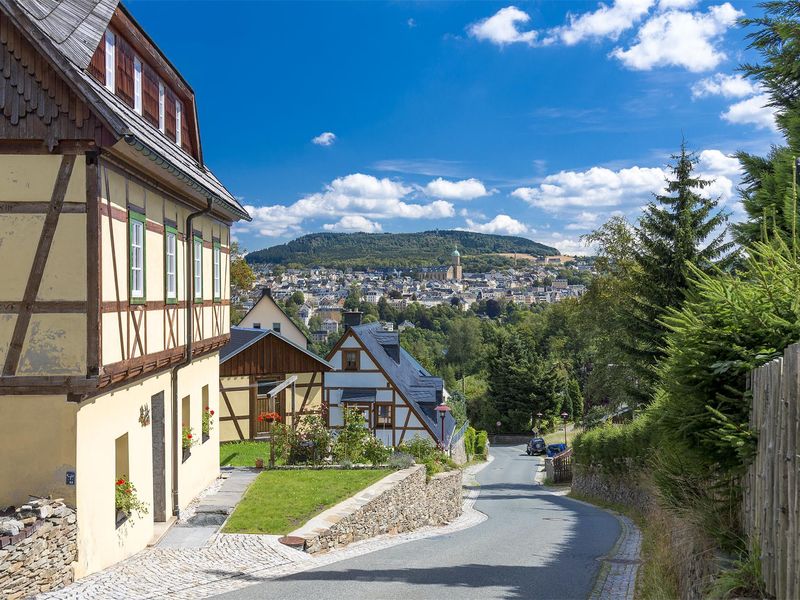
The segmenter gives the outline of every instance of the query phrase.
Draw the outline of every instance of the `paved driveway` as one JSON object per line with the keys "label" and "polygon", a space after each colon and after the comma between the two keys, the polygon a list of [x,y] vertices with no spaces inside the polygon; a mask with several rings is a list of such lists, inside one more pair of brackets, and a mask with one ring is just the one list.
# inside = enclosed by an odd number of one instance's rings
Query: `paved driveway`
{"label": "paved driveway", "polygon": [[533,475],[542,459],[525,456],[522,446],[493,448],[494,461],[477,476],[482,491],[474,508],[489,516],[483,524],[462,531],[408,543],[298,574],[250,586],[218,597],[229,599],[339,599],[372,598],[409,600],[418,598],[451,599],[535,598],[540,599],[586,599],[601,565],[599,558],[609,552],[620,534],[620,524],[613,516],[596,508],[549,493],[533,484]]}

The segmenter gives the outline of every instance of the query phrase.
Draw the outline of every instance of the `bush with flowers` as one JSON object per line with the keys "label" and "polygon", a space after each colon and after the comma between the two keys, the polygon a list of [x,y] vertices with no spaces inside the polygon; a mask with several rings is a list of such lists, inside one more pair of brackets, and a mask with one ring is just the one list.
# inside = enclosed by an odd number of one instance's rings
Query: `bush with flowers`
{"label": "bush with flowers", "polygon": [[196,441],[194,437],[193,431],[191,427],[184,425],[182,429],[182,447],[184,450],[188,450],[195,445]]}
{"label": "bush with flowers", "polygon": [[215,413],[215,411],[206,406],[202,414],[202,422],[201,426],[203,438],[207,440],[209,436],[210,438],[210,433],[213,428],[213,422],[212,418]]}
{"label": "bush with flowers", "polygon": [[135,486],[124,475],[115,482],[115,505],[116,509],[119,513],[123,513],[126,518],[130,517],[134,513],[140,515],[144,515],[148,513],[147,505],[140,500],[137,495]]}
{"label": "bush with flowers", "polygon": [[263,412],[258,415],[257,419],[259,422],[272,423],[279,423],[281,420],[280,414],[276,412]]}

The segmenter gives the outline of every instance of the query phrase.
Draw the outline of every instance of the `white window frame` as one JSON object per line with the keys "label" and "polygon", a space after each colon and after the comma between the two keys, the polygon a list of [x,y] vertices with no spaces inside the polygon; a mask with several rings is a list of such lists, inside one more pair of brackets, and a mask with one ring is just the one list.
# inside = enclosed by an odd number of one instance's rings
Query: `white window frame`
{"label": "white window frame", "polygon": [[165,133],[165,87],[163,82],[159,81],[159,118],[158,116],[159,124],[159,130],[163,133]]}
{"label": "white window frame", "polygon": [[175,102],[176,120],[176,145],[181,146],[182,139],[181,136],[182,105],[182,104],[177,98]]}
{"label": "white window frame", "polygon": [[141,115],[143,114],[142,85],[143,84],[142,77],[142,63],[138,56],[134,56],[134,108],[137,113]]}
{"label": "white window frame", "polygon": [[144,245],[145,223],[136,219],[131,219],[130,224],[131,239],[130,240],[130,257],[131,263],[130,268],[131,272],[130,283],[131,286],[130,295],[132,299],[143,299],[145,294],[144,289]]}
{"label": "white window frame", "polygon": [[167,300],[177,300],[177,234],[172,231],[166,231],[165,262],[165,288]]}
{"label": "white window frame", "polygon": [[116,57],[116,36],[110,29],[106,31],[105,38],[105,87],[114,94],[116,91],[115,79]]}
{"label": "white window frame", "polygon": [[194,278],[194,301],[202,300],[203,296],[202,281],[202,260],[203,244],[202,239],[194,238],[193,242],[194,246],[193,254],[194,266],[193,274]]}
{"label": "white window frame", "polygon": [[218,243],[215,243],[213,249],[213,297],[216,301],[221,299],[221,249]]}

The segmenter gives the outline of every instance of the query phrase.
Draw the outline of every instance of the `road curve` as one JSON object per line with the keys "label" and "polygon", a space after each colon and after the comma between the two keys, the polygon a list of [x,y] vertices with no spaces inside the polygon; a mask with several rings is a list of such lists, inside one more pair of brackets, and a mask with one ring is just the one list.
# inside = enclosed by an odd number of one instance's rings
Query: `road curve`
{"label": "road curve", "polygon": [[495,460],[476,476],[482,487],[475,508],[490,517],[484,523],[466,530],[407,543],[283,578],[257,584],[218,597],[228,599],[378,599],[518,599],[567,600],[587,598],[601,564],[598,559],[610,551],[620,534],[620,526],[616,518],[602,510],[549,493],[533,482],[533,475],[542,459],[527,457],[522,446],[492,448]]}

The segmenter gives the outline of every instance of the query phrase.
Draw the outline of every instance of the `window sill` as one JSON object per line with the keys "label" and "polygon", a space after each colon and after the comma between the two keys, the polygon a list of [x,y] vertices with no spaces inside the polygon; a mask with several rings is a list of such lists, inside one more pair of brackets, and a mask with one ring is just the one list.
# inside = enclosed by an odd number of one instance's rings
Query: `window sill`
{"label": "window sill", "polygon": [[140,298],[136,297],[138,298],[130,298],[129,300],[129,304],[134,305],[143,305],[147,302],[146,298]]}

